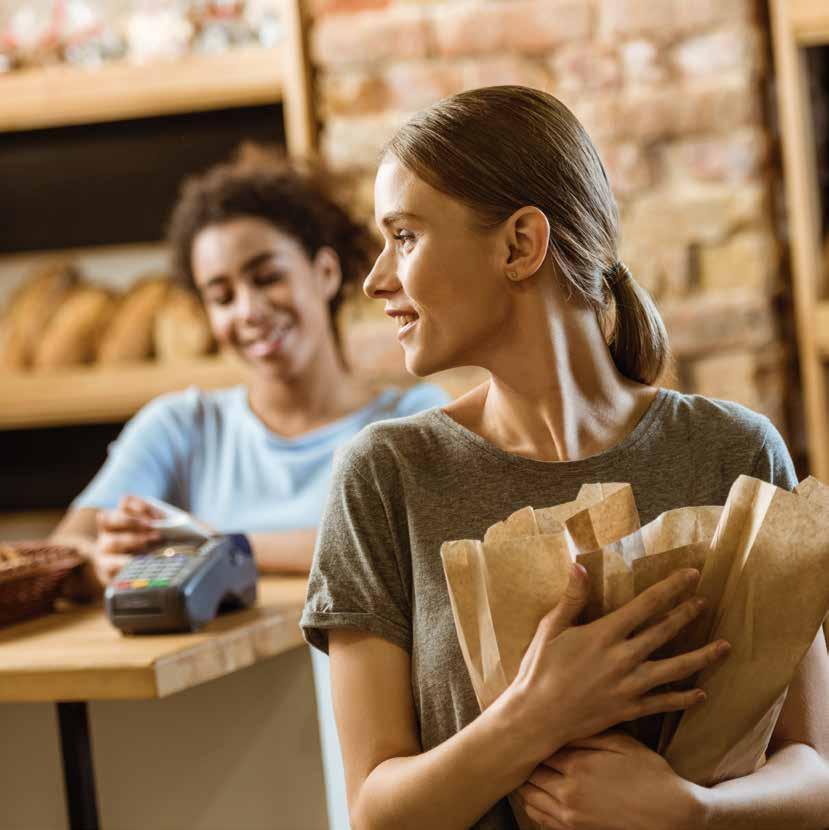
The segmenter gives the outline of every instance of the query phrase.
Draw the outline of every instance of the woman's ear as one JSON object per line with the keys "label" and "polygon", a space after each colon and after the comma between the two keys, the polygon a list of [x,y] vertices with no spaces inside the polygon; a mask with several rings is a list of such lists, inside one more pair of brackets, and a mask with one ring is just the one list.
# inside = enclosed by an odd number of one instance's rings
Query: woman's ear
{"label": "woman's ear", "polygon": [[314,259],[314,268],[319,278],[323,295],[327,301],[331,300],[337,293],[342,284],[343,275],[339,256],[333,248],[326,246],[318,250]]}
{"label": "woman's ear", "polygon": [[541,267],[547,257],[550,235],[550,224],[545,214],[539,208],[528,206],[515,211],[505,223],[505,243],[503,266],[505,276],[512,281],[520,282],[533,276]]}

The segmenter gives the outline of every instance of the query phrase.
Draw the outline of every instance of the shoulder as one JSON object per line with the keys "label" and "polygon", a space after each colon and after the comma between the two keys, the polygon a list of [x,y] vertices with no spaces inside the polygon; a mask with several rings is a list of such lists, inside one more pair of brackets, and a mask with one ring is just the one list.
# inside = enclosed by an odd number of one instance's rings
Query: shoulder
{"label": "shoulder", "polygon": [[739,440],[757,449],[770,438],[775,437],[782,441],[775,427],[767,417],[733,401],[711,398],[696,394],[685,394],[671,390],[665,390],[667,394],[665,402],[666,418],[671,422],[697,432],[718,436],[727,441]]}
{"label": "shoulder", "polygon": [[735,402],[668,390],[665,402],[666,411],[661,422],[668,430],[680,433],[700,451],[718,460],[721,466],[728,466],[786,487],[794,486],[796,479],[790,456],[782,436],[768,417]]}
{"label": "shoulder", "polygon": [[395,410],[395,417],[402,417],[414,414],[424,410],[444,405],[449,402],[450,396],[439,386],[429,383],[420,383],[403,391],[398,400]]}
{"label": "shoulder", "polygon": [[437,428],[434,407],[413,414],[380,420],[366,426],[358,434],[339,449],[336,454],[336,472],[338,477],[351,477],[358,475],[363,479],[379,482],[386,481],[399,469],[414,463],[413,459],[424,459],[437,439]]}
{"label": "shoulder", "polygon": [[211,417],[235,411],[244,401],[244,387],[235,387],[208,391],[192,386],[183,391],[165,394],[157,397],[144,406],[131,421],[129,425],[132,430],[164,430],[178,432],[191,432],[207,422]]}

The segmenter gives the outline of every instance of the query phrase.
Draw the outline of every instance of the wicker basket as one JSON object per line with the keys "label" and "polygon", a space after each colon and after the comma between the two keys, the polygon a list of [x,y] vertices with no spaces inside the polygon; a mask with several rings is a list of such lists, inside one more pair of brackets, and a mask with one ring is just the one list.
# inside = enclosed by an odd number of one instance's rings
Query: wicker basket
{"label": "wicker basket", "polygon": [[74,548],[52,544],[41,541],[28,541],[24,542],[0,543],[0,627],[50,612],[60,592],[62,582],[83,560]]}

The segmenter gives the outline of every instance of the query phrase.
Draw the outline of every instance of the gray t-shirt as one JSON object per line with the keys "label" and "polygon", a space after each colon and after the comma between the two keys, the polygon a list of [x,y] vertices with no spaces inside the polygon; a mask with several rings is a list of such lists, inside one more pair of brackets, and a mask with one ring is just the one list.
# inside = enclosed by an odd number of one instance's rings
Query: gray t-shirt
{"label": "gray t-shirt", "polygon": [[[631,482],[643,524],[669,509],[690,505],[724,504],[731,485],[740,474],[749,474],[791,490],[797,481],[785,443],[768,419],[738,405],[661,389],[635,429],[617,446],[596,456],[571,462],[542,462],[504,452],[437,409],[393,421],[378,422],[362,431],[340,454],[319,534],[301,626],[310,644],[327,651],[327,629],[353,626],[385,638],[411,653],[412,692],[424,751],[433,748],[466,726],[480,713],[457,640],[440,554],[441,544],[446,540],[482,538],[487,528],[523,506],[545,507],[574,499],[583,482]],[[517,827],[507,802],[503,799],[475,824],[476,830],[513,830]]]}

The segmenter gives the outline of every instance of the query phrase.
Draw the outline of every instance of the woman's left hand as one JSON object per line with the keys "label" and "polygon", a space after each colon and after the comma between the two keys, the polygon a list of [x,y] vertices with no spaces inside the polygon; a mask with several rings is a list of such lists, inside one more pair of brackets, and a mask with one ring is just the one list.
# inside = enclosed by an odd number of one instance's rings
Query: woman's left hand
{"label": "woman's left hand", "polygon": [[603,734],[568,745],[538,767],[525,785],[517,791],[529,817],[545,828],[553,830],[687,830],[704,827],[704,812],[699,796],[701,789],[679,777],[662,757],[627,735],[618,732]]}

